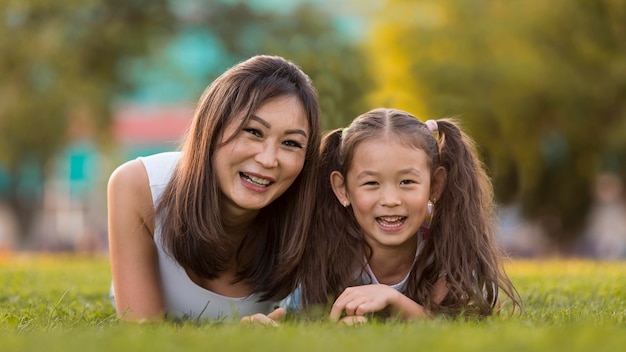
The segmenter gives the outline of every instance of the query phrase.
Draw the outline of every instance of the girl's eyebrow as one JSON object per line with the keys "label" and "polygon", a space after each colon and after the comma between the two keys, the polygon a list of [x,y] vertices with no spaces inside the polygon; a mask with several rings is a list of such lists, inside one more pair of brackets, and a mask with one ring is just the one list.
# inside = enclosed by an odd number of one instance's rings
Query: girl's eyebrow
{"label": "girl's eyebrow", "polygon": [[[404,169],[400,170],[399,170],[398,174],[413,174],[417,176],[421,176],[421,175],[420,171],[416,168],[412,167]],[[358,179],[370,176],[377,176],[379,173],[375,171],[367,170],[365,170],[357,175],[357,179]]]}
{"label": "girl's eyebrow", "polygon": [[[256,116],[257,115],[252,115],[249,120],[253,120],[259,123],[270,130],[272,127],[270,123],[260,117]],[[305,137],[306,138],[308,137],[306,132],[304,130],[300,129],[291,129],[285,131],[285,134],[299,134]]]}
{"label": "girl's eyebrow", "polygon": [[366,178],[364,177],[374,176],[378,175],[378,173],[374,171],[366,170],[357,175],[357,179]]}
{"label": "girl's eyebrow", "polygon": [[399,173],[404,174],[412,174],[421,175],[421,171],[414,167],[409,167],[411,168],[407,168],[402,170],[401,169]]}

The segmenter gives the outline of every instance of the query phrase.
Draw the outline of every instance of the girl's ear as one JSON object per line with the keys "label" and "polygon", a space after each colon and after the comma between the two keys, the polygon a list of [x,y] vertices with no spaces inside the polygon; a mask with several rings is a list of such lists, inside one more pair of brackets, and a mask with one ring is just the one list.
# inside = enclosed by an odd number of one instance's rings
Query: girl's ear
{"label": "girl's ear", "polygon": [[447,179],[447,172],[445,168],[441,166],[434,170],[432,180],[430,194],[430,200],[434,203],[439,199],[445,187]]}
{"label": "girl's ear", "polygon": [[346,186],[344,177],[341,173],[337,171],[333,171],[330,175],[330,182],[334,193],[340,203],[345,207],[349,206],[350,202]]}

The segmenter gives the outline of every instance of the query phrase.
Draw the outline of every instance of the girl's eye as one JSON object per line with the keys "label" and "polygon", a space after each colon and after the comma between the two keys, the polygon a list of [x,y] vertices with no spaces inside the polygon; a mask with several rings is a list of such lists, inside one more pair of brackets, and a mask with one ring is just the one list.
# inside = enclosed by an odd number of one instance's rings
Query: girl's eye
{"label": "girl's eye", "polygon": [[369,182],[365,182],[364,185],[369,186],[374,186],[378,184],[376,181],[367,181]]}
{"label": "girl's eye", "polygon": [[284,141],[283,144],[289,147],[297,148],[301,149],[303,148],[302,144],[296,141],[292,140],[286,140],[288,141]]}
{"label": "girl's eye", "polygon": [[245,128],[242,130],[253,135],[257,137],[262,137],[262,134],[260,130],[253,128]]}
{"label": "girl's eye", "polygon": [[402,185],[406,185],[416,183],[412,180],[403,180],[399,183]]}

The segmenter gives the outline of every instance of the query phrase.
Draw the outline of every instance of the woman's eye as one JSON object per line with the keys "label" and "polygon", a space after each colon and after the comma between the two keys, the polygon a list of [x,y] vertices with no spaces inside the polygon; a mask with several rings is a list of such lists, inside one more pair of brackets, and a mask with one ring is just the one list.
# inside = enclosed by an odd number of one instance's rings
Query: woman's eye
{"label": "woman's eye", "polygon": [[289,140],[282,143],[287,146],[301,149],[303,148],[302,144],[296,141],[292,140]]}
{"label": "woman's eye", "polygon": [[257,137],[262,137],[262,134],[260,130],[252,128],[244,128],[243,130],[246,132],[251,134]]}

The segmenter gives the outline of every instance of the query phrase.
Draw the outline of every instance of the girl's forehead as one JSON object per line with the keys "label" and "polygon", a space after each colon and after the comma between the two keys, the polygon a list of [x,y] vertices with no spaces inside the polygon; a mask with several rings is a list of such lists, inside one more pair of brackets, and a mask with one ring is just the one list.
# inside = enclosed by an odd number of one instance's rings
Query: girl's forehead
{"label": "girl's forehead", "polygon": [[366,140],[355,147],[350,166],[350,170],[375,169],[387,169],[399,167],[405,167],[428,168],[428,157],[425,151],[422,149],[407,143],[401,140],[388,138],[377,138]]}
{"label": "girl's forehead", "polygon": [[422,153],[426,153],[416,137],[411,137],[401,134],[393,134],[389,135],[380,135],[371,137],[358,142],[353,150],[354,155],[360,152],[364,152],[368,150],[375,150],[381,148],[382,145],[387,149],[395,149],[399,151],[409,152],[414,151],[419,151]]}

